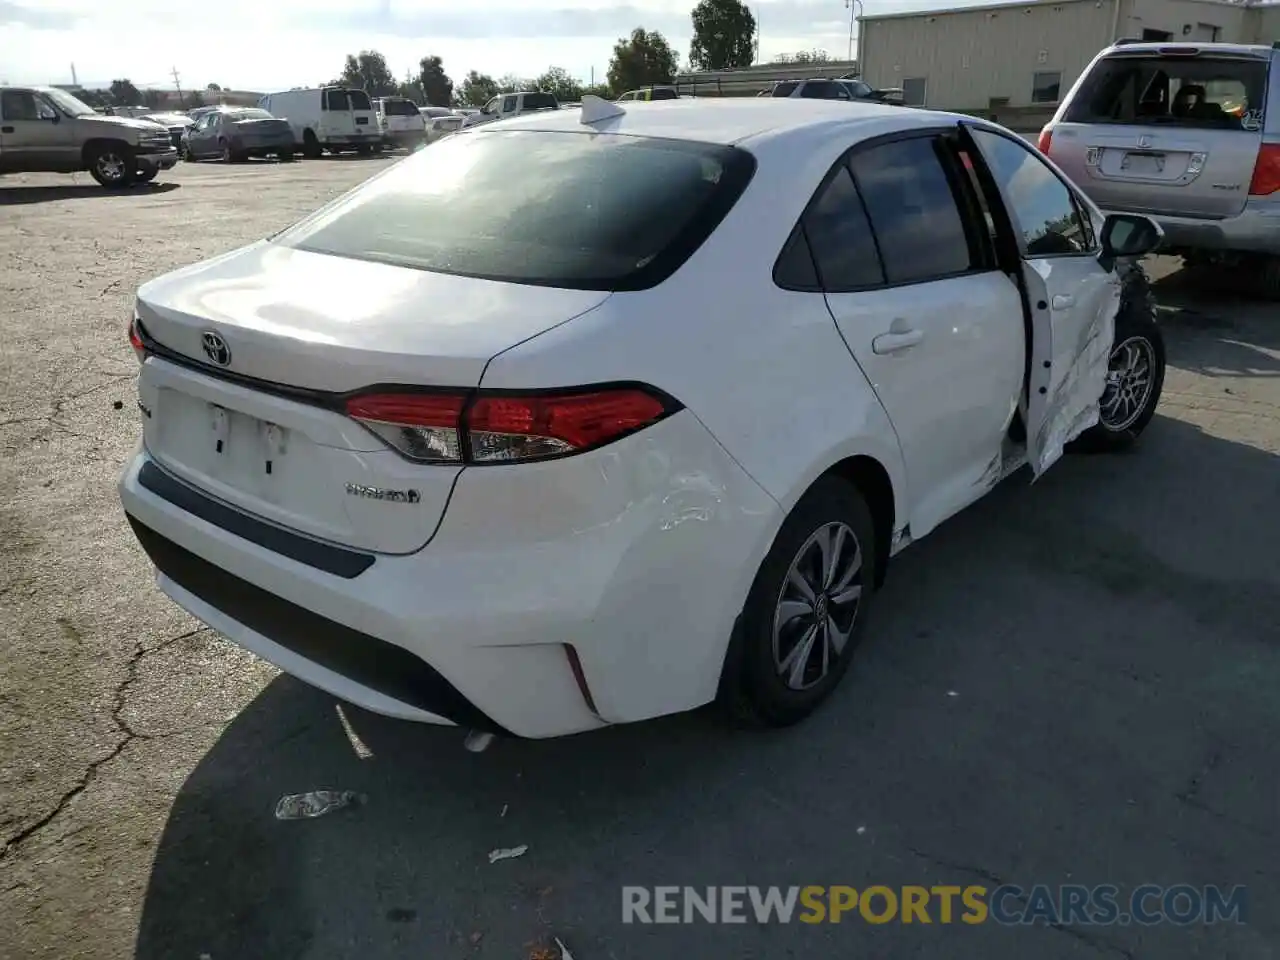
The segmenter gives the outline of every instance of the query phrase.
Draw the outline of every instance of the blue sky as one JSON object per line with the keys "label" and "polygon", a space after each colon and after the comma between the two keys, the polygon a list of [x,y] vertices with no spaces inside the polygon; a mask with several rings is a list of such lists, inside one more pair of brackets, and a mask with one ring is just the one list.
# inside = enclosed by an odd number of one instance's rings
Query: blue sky
{"label": "blue sky", "polygon": [[[198,4],[175,0],[129,0],[123,6],[94,0],[0,0],[0,83],[69,83],[72,62],[82,83],[105,82],[125,75],[137,85],[172,85],[171,69],[177,67],[184,89],[213,82],[230,87],[265,91],[328,81],[340,71],[345,54],[367,47],[383,52],[394,72],[402,75],[427,53],[441,56],[456,81],[472,68],[495,75],[535,76],[551,65],[560,66],[582,79],[603,78],[614,41],[638,25],[664,32],[682,58],[687,56],[693,0],[635,0],[630,4],[599,0],[491,0],[467,3],[463,0],[227,0]],[[761,24],[761,58],[817,47],[843,58],[848,44],[849,12],[844,0],[760,0],[750,4]],[[965,0],[950,4],[928,0],[864,0],[868,15],[980,2]]]}

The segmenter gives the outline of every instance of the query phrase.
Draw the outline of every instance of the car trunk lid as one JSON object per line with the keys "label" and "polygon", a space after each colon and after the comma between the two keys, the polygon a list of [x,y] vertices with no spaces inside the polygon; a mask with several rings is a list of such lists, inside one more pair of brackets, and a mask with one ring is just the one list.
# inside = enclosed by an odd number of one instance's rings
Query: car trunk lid
{"label": "car trunk lid", "polygon": [[409,553],[427,543],[438,525],[460,466],[412,463],[344,413],[346,396],[371,386],[474,389],[489,359],[509,347],[598,305],[609,293],[523,286],[452,276],[290,249],[265,242],[155,280],[140,289],[135,310],[152,349],[138,380],[146,447],[159,464],[175,476],[250,514],[328,541],[385,553]]}

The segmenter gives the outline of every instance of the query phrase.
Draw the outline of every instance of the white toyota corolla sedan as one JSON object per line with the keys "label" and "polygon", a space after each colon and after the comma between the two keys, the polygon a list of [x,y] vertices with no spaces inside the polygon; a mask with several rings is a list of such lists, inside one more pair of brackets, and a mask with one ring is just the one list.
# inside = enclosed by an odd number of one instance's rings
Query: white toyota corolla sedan
{"label": "white toyota corolla sedan", "polygon": [[1023,467],[1037,477],[1072,445],[1106,449],[1130,443],[1153,418],[1165,360],[1146,280],[1133,259],[1159,244],[1159,228],[1142,216],[1104,215],[1048,161],[1006,130],[968,117],[880,105],[780,99],[614,104],[588,97],[581,111],[546,112],[465,132],[409,157],[282,233],[144,284],[129,336],[138,355],[142,441],[119,486],[125,512],[168,597],[235,642],[331,694],[390,716],[521,737],[549,737],[691,709],[718,699],[743,718],[777,726],[799,721],[831,694],[849,665],[891,557]]}

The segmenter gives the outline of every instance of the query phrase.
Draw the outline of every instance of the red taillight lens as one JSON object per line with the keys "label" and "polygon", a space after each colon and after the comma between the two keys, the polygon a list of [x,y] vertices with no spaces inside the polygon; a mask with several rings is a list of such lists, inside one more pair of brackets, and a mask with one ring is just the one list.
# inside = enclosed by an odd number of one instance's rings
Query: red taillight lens
{"label": "red taillight lens", "polygon": [[481,395],[470,409],[467,421],[472,456],[478,462],[518,460],[560,455],[599,446],[660,419],[667,411],[662,401],[640,389],[618,389],[587,393],[525,397]]}
{"label": "red taillight lens", "polygon": [[140,323],[139,319],[135,316],[131,321],[129,327],[129,341],[131,346],[141,359],[145,353],[145,344],[141,336]]}
{"label": "red taillight lens", "polygon": [[1052,128],[1047,126],[1040,132],[1037,143],[1037,149],[1043,154],[1049,156],[1052,139]]}
{"label": "red taillight lens", "polygon": [[1280,144],[1264,144],[1260,149],[1255,166],[1249,192],[1255,196],[1266,196],[1280,191]]}
{"label": "red taillight lens", "polygon": [[345,411],[406,457],[419,462],[452,463],[495,463],[534,460],[567,455],[598,447],[662,419],[672,409],[667,401],[638,386],[556,394],[514,395],[479,392],[473,396],[454,394],[376,393],[348,399]]}
{"label": "red taillight lens", "polygon": [[462,462],[460,419],[466,399],[464,394],[446,394],[382,393],[358,396],[347,400],[346,412],[407,458],[422,462]]}

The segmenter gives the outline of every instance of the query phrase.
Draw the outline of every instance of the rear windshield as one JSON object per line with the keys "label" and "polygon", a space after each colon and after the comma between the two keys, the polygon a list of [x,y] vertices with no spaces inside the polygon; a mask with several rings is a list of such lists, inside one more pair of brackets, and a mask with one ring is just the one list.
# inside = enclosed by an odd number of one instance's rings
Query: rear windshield
{"label": "rear windshield", "polygon": [[789,97],[796,88],[798,82],[779,82],[774,87],[772,93],[773,97]]}
{"label": "rear windshield", "polygon": [[663,100],[678,99],[678,94],[674,89],[668,88],[656,88],[651,91],[650,100]]}
{"label": "rear windshield", "polygon": [[365,92],[360,90],[348,90],[347,95],[349,99],[351,109],[356,110],[372,110],[371,101]]}
{"label": "rear windshield", "polygon": [[403,116],[420,116],[418,108],[412,101],[406,100],[384,100],[382,106],[384,115]]}
{"label": "rear windshield", "polygon": [[552,94],[538,92],[540,93],[528,93],[524,95],[523,107],[528,110],[551,108],[550,109],[558,108],[558,102]]}
{"label": "rear windshield", "polygon": [[801,92],[801,98],[826,99],[837,99],[844,88],[832,81],[809,81],[804,86]]}
{"label": "rear windshield", "polygon": [[329,89],[324,92],[323,110],[343,111],[351,110],[350,100],[346,91]]}
{"label": "rear windshield", "polygon": [[753,156],[736,148],[702,143],[574,132],[490,131],[453,136],[411,156],[356,191],[275,238],[277,243],[303,250],[439,272],[527,284],[598,290],[643,289],[660,283],[697,249],[738,199],[756,169]]}
{"label": "rear windshield", "polygon": [[1098,62],[1073,100],[1066,114],[1067,122],[1171,125],[1185,127],[1232,129],[1252,131],[1261,130],[1267,74],[1265,62],[1253,59],[1217,57],[1148,55],[1110,57]]}
{"label": "rear windshield", "polygon": [[258,109],[246,109],[231,113],[227,116],[233,121],[274,119],[273,115],[266,110]]}

